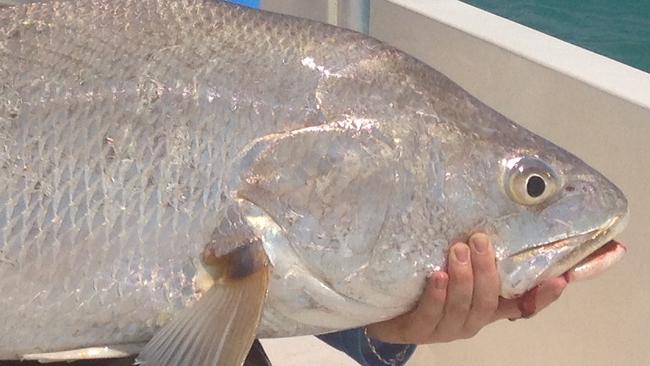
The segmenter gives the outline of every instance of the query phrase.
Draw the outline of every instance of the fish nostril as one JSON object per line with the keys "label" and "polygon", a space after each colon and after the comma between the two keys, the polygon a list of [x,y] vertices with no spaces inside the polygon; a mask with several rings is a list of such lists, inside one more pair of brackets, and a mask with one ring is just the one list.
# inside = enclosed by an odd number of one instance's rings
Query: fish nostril
{"label": "fish nostril", "polygon": [[567,192],[571,192],[575,191],[575,187],[570,185],[569,185],[565,187],[565,189]]}

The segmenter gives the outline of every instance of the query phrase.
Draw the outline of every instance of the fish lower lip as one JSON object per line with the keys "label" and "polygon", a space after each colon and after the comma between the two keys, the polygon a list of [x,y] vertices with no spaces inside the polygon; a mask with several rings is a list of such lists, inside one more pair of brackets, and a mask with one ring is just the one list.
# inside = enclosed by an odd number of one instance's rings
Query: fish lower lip
{"label": "fish lower lip", "polygon": [[601,228],[576,237],[558,241],[549,245],[559,246],[563,244],[573,246],[573,249],[568,253],[559,261],[550,267],[542,274],[541,278],[550,278],[562,275],[569,280],[577,280],[585,278],[590,278],[602,272],[621,259],[625,252],[625,247],[617,241],[611,239],[620,232],[625,225],[625,217],[619,216],[614,218]]}
{"label": "fish lower lip", "polygon": [[625,246],[617,241],[611,240],[606,243],[563,274],[567,282],[572,282],[592,278],[603,272],[622,259],[627,250]]}
{"label": "fish lower lip", "polygon": [[514,298],[519,296],[544,280],[564,275],[569,280],[577,280],[592,277],[602,272],[618,261],[625,252],[624,247],[616,242],[612,241],[613,237],[620,233],[625,226],[627,215],[623,214],[611,219],[600,227],[585,233],[543,244],[520,252],[502,259],[498,267],[502,277],[502,297],[507,298]]}

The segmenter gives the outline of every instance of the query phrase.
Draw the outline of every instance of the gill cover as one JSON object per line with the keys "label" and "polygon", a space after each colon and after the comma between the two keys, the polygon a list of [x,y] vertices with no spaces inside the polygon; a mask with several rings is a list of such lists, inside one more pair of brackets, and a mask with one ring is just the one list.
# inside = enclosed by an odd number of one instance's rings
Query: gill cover
{"label": "gill cover", "polygon": [[351,118],[330,124],[266,136],[253,142],[237,160],[233,170],[238,172],[228,184],[232,195],[260,209],[263,213],[250,211],[248,221],[264,239],[264,245],[273,267],[273,278],[282,278],[282,281],[271,281],[271,297],[264,313],[265,335],[299,324],[291,330],[292,334],[307,334],[365,324],[382,316],[382,303],[390,303],[389,299],[378,299],[363,273],[380,248],[377,244],[380,240],[384,221],[389,217],[394,202],[400,200],[408,191],[399,167],[399,152],[391,140],[373,121]]}
{"label": "gill cover", "polygon": [[368,253],[367,248],[380,233],[382,222],[376,218],[384,217],[396,188],[395,181],[399,179],[396,163],[396,152],[391,143],[370,121],[349,120],[333,124],[306,128],[281,134],[267,136],[254,142],[240,160],[239,173],[239,182],[234,183],[238,197],[249,201],[265,210],[285,232],[289,241],[295,245],[306,245],[336,249],[342,246],[353,252]]}

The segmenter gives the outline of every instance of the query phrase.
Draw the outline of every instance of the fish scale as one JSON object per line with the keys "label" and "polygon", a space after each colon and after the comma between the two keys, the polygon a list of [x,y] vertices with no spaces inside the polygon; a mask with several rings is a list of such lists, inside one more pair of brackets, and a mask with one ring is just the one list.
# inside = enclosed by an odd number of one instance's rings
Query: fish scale
{"label": "fish scale", "polygon": [[[184,2],[173,8],[157,6],[157,2],[118,2],[114,11],[124,16],[105,16],[102,2],[55,3],[37,7],[19,25],[12,21],[21,9],[2,11],[0,34],[9,34],[0,41],[0,75],[12,74],[13,78],[3,78],[3,88],[16,92],[11,100],[20,101],[19,115],[5,109],[0,117],[2,135],[7,156],[3,155],[3,208],[9,217],[0,218],[1,244],[5,259],[0,269],[3,279],[1,309],[9,309],[13,303],[31,304],[36,293],[47,293],[47,302],[38,304],[38,311],[31,309],[3,311],[2,322],[15,333],[1,336],[2,348],[20,354],[29,350],[140,341],[149,337],[157,323],[155,314],[171,313],[194,299],[193,278],[179,275],[189,253],[198,252],[215,221],[225,151],[217,143],[240,146],[256,136],[245,131],[260,133],[275,127],[253,110],[236,126],[216,123],[216,119],[240,119],[231,109],[249,109],[251,99],[281,116],[292,113],[294,122],[302,122],[303,104],[288,108],[274,101],[249,96],[248,91],[233,87],[240,83],[259,85],[241,80],[242,75],[228,70],[230,64],[243,63],[264,66],[251,80],[267,75],[268,64],[246,52],[239,53],[227,48],[225,33],[208,34],[216,25],[230,18],[249,23],[258,16],[231,8],[207,7],[200,2]],[[138,309],[108,330],[93,326],[95,317],[113,319],[109,305],[115,306],[138,303]],[[206,46],[189,53],[174,47],[176,42],[185,43],[193,36]],[[206,134],[187,144],[189,130],[183,133],[177,126],[184,123]],[[219,74],[218,82],[202,79],[198,87],[192,82],[203,74]],[[42,280],[48,276],[66,284],[62,290]],[[140,85],[148,83],[163,90],[154,96]],[[120,327],[138,326],[138,333],[123,335]],[[33,327],[45,324],[57,332],[42,330],[34,337]],[[124,32],[130,27],[141,28],[146,37]],[[195,18],[206,23],[202,28],[182,20]],[[91,325],[89,330],[75,330],[77,321]],[[51,309],[76,309],[69,317]],[[243,41],[255,41],[256,34],[242,33]],[[78,182],[91,181],[87,189],[75,190]],[[151,268],[150,278],[141,278],[141,268]],[[213,90],[211,102],[198,93]],[[231,42],[241,51],[240,39]],[[61,332],[71,334],[70,338],[60,339]],[[296,80],[311,76],[298,74]],[[83,303],[76,299],[89,296]]]}
{"label": "fish scale", "polygon": [[[619,189],[574,156],[498,114],[431,67],[364,35],[306,20],[247,9],[219,2],[192,0],[70,0],[0,8],[0,322],[7,331],[0,332],[0,360],[77,349],[129,344],[133,353],[153,337],[144,359],[169,360],[185,354],[192,363],[191,346],[220,347],[216,356],[230,360],[247,351],[254,337],[314,334],[360,326],[394,317],[411,309],[421,293],[428,273],[445,267],[448,244],[483,229],[495,242],[503,297],[519,296],[548,276],[565,273],[620,231],[627,217],[627,203]],[[531,173],[545,180],[544,198],[525,196]],[[225,333],[210,334],[226,323]],[[196,357],[210,359],[202,350]]]}

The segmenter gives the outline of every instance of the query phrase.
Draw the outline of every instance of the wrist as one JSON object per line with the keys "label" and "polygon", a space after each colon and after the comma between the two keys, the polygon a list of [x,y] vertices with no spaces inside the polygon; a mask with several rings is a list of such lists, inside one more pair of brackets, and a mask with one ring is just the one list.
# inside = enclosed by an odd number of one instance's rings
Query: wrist
{"label": "wrist", "polygon": [[385,321],[368,325],[363,328],[364,334],[372,339],[385,343],[398,344],[412,344],[413,342],[408,340],[408,334],[403,330],[406,328],[404,323],[399,317],[388,321]]}
{"label": "wrist", "polygon": [[362,331],[362,352],[369,361],[371,359],[378,362],[372,364],[394,366],[403,365],[413,353],[415,349],[415,345],[403,343],[390,343],[374,337],[370,330],[377,327],[364,327]]}

